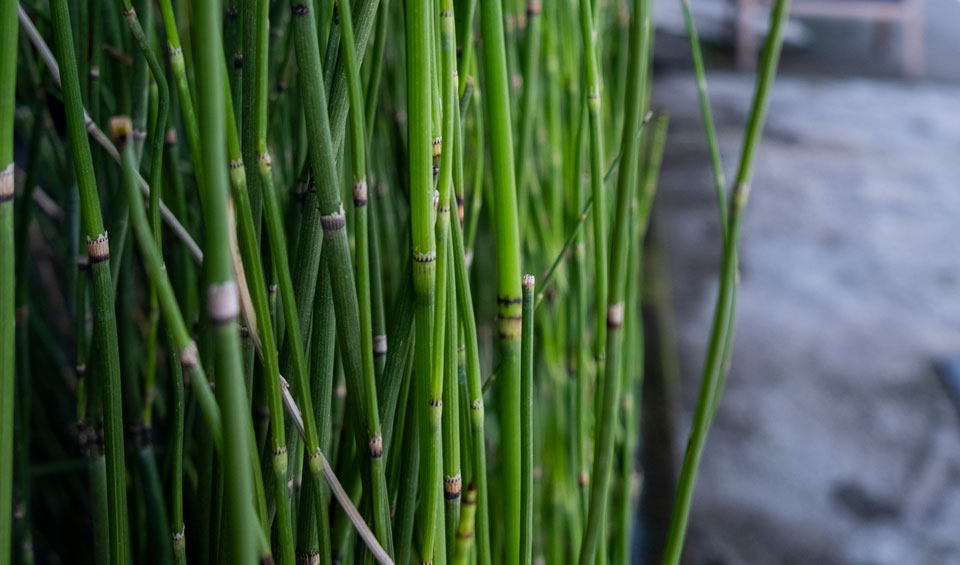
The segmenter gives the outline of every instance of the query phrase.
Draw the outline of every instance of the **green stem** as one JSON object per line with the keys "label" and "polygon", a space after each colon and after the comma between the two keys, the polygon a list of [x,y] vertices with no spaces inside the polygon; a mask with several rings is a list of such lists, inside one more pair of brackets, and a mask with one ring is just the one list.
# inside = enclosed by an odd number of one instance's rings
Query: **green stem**
{"label": "green stem", "polygon": [[537,191],[534,179],[530,179],[535,153],[531,153],[531,146],[536,117],[538,113],[535,106],[539,95],[541,26],[541,0],[528,0],[526,8],[527,22],[524,34],[526,39],[523,61],[523,87],[519,110],[520,122],[516,161],[518,165],[517,174],[517,184],[520,192],[518,199],[521,233],[527,233],[523,228],[527,223],[528,192],[532,188]]}
{"label": "green stem", "polygon": [[475,532],[478,564],[489,565],[492,561],[490,546],[490,535],[486,457],[485,420],[483,394],[476,321],[469,280],[468,268],[464,248],[463,230],[460,222],[452,222],[453,253],[457,296],[458,315],[463,326],[465,341],[466,373],[466,381],[470,406],[470,425],[472,437],[470,458],[473,465],[473,477],[472,481],[475,485],[477,503],[475,521]]}
{"label": "green stem", "polygon": [[110,562],[117,565],[125,563],[128,557],[127,544],[126,474],[124,459],[123,426],[117,330],[114,312],[114,294],[109,263],[109,240],[103,224],[89,143],[85,126],[75,52],[66,0],[54,0],[51,5],[64,97],[68,131],[77,181],[93,279],[95,312],[94,321],[94,337],[99,355],[97,366],[102,372],[102,389],[105,427],[104,434],[107,480],[107,493],[110,539]]}
{"label": "green stem", "polygon": [[[337,339],[342,357],[348,392],[348,398],[355,418],[357,435],[357,448],[373,459],[380,459],[382,454],[382,440],[377,441],[377,436],[364,436],[361,430],[367,430],[370,417],[363,399],[367,398],[361,353],[354,345],[360,342],[360,315],[346,233],[346,221],[339,193],[339,182],[334,161],[334,148],[339,146],[332,141],[316,28],[310,16],[313,3],[308,1],[291,0],[297,59],[300,70],[301,95],[309,139],[309,161],[318,180],[315,203],[323,233],[323,252],[329,262],[337,327]],[[292,282],[288,287],[281,277],[281,298],[286,297],[284,311],[295,321],[296,306],[293,302]],[[307,435],[311,471],[320,472],[321,456],[315,439]],[[372,480],[380,484],[367,491],[377,495],[373,488],[385,489],[382,472],[376,472],[377,461],[370,464],[374,470]],[[318,233],[309,246],[317,247]],[[305,400],[309,398],[309,390],[301,390]],[[300,335],[293,334],[288,338],[294,342]],[[308,429],[306,415],[303,422]]]}
{"label": "green stem", "polygon": [[[627,258],[632,242],[630,236],[630,216],[636,183],[639,152],[639,139],[637,135],[642,121],[643,97],[646,81],[647,37],[650,32],[648,13],[648,2],[644,0],[633,3],[630,30],[630,45],[623,131],[621,138],[621,160],[618,177],[615,219],[610,255],[609,304],[606,308],[605,324],[607,332],[606,341],[607,358],[605,368],[598,367],[597,387],[602,397],[597,419],[589,508],[580,557],[580,565],[592,565],[597,557],[598,550],[605,558],[606,552],[602,532],[606,530],[608,497],[612,470],[614,445],[614,428],[618,420],[622,354],[622,325],[624,314],[624,299],[627,277]],[[594,192],[594,219],[605,208]],[[598,254],[595,258],[598,265],[603,263],[604,257]],[[593,108],[591,103],[591,121]]]}
{"label": "green stem", "polygon": [[596,329],[594,337],[594,355],[597,361],[597,383],[603,382],[604,364],[604,349],[606,328],[603,313],[606,309],[608,285],[607,252],[607,239],[606,216],[608,211],[602,177],[602,161],[604,156],[601,107],[602,92],[601,87],[602,82],[597,55],[597,34],[591,2],[580,2],[580,22],[586,70],[586,98],[589,122],[589,151],[591,195],[594,202],[593,213],[594,297],[596,316]]}
{"label": "green stem", "polygon": [[221,77],[222,63],[221,14],[217,3],[192,3],[192,20],[196,34],[198,111],[201,121],[201,146],[204,162],[210,165],[204,172],[207,202],[211,211],[205,218],[207,251],[206,258],[208,315],[212,325],[218,378],[217,392],[223,415],[224,429],[230,431],[224,438],[223,462],[225,479],[224,531],[226,535],[222,546],[232,563],[254,563],[257,556],[257,524],[253,507],[254,493],[250,462],[250,439],[245,430],[252,429],[242,378],[242,364],[237,319],[239,312],[237,288],[233,273],[226,215],[221,212],[227,208],[228,181],[226,168],[225,103]]}
{"label": "green stem", "polygon": [[680,0],[685,26],[689,37],[696,80],[699,108],[711,158],[711,165],[714,177],[714,185],[721,222],[722,234],[726,237],[728,226],[728,216],[726,188],[726,182],[713,118],[707,92],[706,76],[699,39],[688,0]]}
{"label": "green stem", "polygon": [[719,387],[726,344],[725,332],[732,318],[736,283],[737,247],[743,209],[747,201],[755,154],[762,134],[770,92],[775,78],[782,42],[782,31],[789,9],[790,0],[776,0],[771,9],[770,27],[765,42],[754,95],[734,187],[730,197],[728,225],[723,254],[720,277],[720,286],[699,394],[679,480],[664,557],[664,564],[676,565],[680,561],[699,464],[711,422],[722,391]]}
{"label": "green stem", "polygon": [[503,441],[502,450],[503,471],[501,479],[504,510],[505,554],[502,562],[509,564],[517,563],[520,557],[520,403],[521,276],[520,240],[518,223],[511,111],[504,34],[501,25],[503,18],[501,0],[481,1],[481,20],[484,75],[488,87],[483,98],[489,127],[491,154],[495,191],[495,219],[497,262],[497,294],[501,367],[500,382],[500,428]]}
{"label": "green stem", "polygon": [[533,560],[533,499],[534,419],[533,415],[534,333],[534,295],[535,279],[533,275],[526,274],[522,281],[523,296],[522,311],[521,366],[521,482],[521,545],[520,562],[526,565],[531,565]]}
{"label": "green stem", "polygon": [[360,352],[367,419],[366,433],[369,446],[374,525],[378,540],[386,547],[389,553],[393,553],[389,503],[384,472],[383,441],[377,396],[372,323],[371,278],[379,277],[379,272],[371,273],[370,252],[370,229],[368,220],[366,166],[366,134],[363,98],[356,52],[350,0],[337,3],[342,37],[341,53],[344,64],[350,104],[351,152],[356,252],[357,299],[359,308]]}
{"label": "green stem", "polygon": [[12,507],[13,484],[15,385],[15,294],[14,193],[13,135],[17,55],[17,19],[15,2],[4,2],[0,10],[0,509],[4,509],[0,514],[0,556],[10,556],[12,540],[12,513],[8,509]]}
{"label": "green stem", "polygon": [[452,261],[452,246],[448,245],[446,308],[443,384],[443,400],[445,407],[442,417],[443,451],[443,477],[445,508],[444,515],[446,539],[447,559],[452,561],[456,548],[456,538],[460,512],[462,479],[461,471],[460,410],[458,376],[458,335],[454,267]]}
{"label": "green stem", "polygon": [[[249,286],[256,320],[251,333],[256,333],[263,362],[268,409],[270,413],[271,447],[271,466],[277,515],[279,559],[282,564],[293,563],[293,531],[289,511],[289,500],[287,488],[288,454],[279,379],[280,372],[275,337],[259,243],[257,224],[246,185],[247,177],[243,162],[241,143],[237,133],[232,109],[234,104],[228,102],[226,106],[227,155],[230,165],[230,177],[233,200],[237,210],[236,216],[247,282]],[[265,168],[269,179],[269,154],[264,162],[260,162],[259,170]],[[223,61],[222,85],[226,87],[228,75]],[[248,71],[245,75],[255,76],[256,68]],[[246,113],[255,118],[257,113],[252,109]],[[249,92],[254,95],[258,89],[250,87]],[[258,180],[263,174],[258,170]],[[251,35],[259,30],[253,29]],[[250,58],[256,59],[259,54]]]}

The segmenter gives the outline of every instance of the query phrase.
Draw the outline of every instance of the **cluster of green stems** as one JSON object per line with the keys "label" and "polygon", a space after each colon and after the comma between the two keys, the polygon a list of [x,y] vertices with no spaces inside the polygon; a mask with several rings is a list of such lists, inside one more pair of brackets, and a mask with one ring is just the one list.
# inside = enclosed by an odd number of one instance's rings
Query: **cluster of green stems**
{"label": "cluster of green stems", "polygon": [[[644,246],[667,128],[666,116],[650,113],[653,0],[610,5],[596,0],[407,0],[173,1],[51,0],[45,3],[0,1],[0,509],[1,562],[31,563],[35,552],[66,553],[79,535],[97,563],[511,563],[631,561],[638,494],[635,483],[643,359]],[[728,196],[689,4],[683,0],[723,228],[720,290],[694,423],[679,482],[665,563],[680,559],[699,459],[723,390],[733,342],[738,235],[789,2],[775,0],[738,174]],[[81,503],[65,497],[90,526],[54,537],[26,511],[34,500],[43,513],[61,500],[31,490],[33,458],[56,457],[69,474],[74,449],[82,455]],[[57,230],[53,213],[31,214],[34,191],[46,187],[71,228]],[[40,397],[34,382],[52,389],[59,411],[32,416],[28,407]],[[26,256],[36,248],[67,254],[69,267],[32,265]],[[51,125],[50,98],[62,104],[66,138]],[[23,170],[14,161],[15,131],[27,149]],[[77,430],[76,445],[61,445],[66,427]],[[71,374],[71,390],[47,375]],[[29,307],[39,309],[40,323],[29,323]]]}

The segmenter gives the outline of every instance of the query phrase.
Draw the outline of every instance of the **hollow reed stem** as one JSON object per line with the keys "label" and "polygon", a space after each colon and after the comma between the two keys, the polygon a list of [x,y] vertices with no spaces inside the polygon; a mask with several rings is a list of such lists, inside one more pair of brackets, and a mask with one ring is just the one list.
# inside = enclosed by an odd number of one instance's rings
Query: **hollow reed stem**
{"label": "hollow reed stem", "polygon": [[534,505],[533,486],[534,434],[533,397],[534,387],[533,383],[534,365],[534,297],[535,277],[528,274],[523,276],[522,285],[523,298],[522,309],[521,364],[521,484],[521,547],[520,562],[525,565],[530,565],[533,561],[533,525]]}
{"label": "hollow reed stem", "polygon": [[393,539],[383,457],[383,441],[378,404],[374,358],[371,279],[380,276],[379,272],[371,272],[370,264],[371,230],[369,225],[366,159],[366,133],[363,97],[355,45],[352,11],[349,0],[337,3],[342,39],[341,52],[345,70],[350,108],[349,116],[351,132],[351,169],[352,173],[356,251],[357,298],[359,307],[360,355],[362,364],[364,401],[366,407],[367,423],[366,433],[369,447],[373,513],[375,529],[379,541],[392,553]]}
{"label": "hollow reed stem", "polygon": [[12,513],[14,450],[14,410],[23,410],[25,406],[15,407],[14,397],[16,393],[15,376],[15,286],[14,207],[14,118],[17,54],[17,23],[15,2],[4,2],[0,8],[0,510],[0,556],[11,556],[12,534]]}
{"label": "hollow reed stem", "polygon": [[734,186],[730,196],[727,235],[724,242],[719,290],[697,404],[678,483],[664,557],[664,564],[676,565],[680,561],[698,469],[714,412],[719,401],[721,375],[725,345],[725,331],[732,316],[736,282],[737,247],[743,209],[747,201],[756,150],[762,134],[770,92],[775,79],[782,43],[783,28],[789,9],[790,0],[776,0],[771,8],[770,25],[764,44],[755,90],[746,129],[746,133]]}
{"label": "hollow reed stem", "polygon": [[481,1],[482,56],[487,87],[483,98],[488,124],[495,192],[495,215],[497,266],[498,335],[500,348],[500,421],[501,427],[503,472],[502,476],[505,538],[503,562],[511,565],[520,560],[520,401],[521,265],[512,126],[505,40],[502,26],[503,12],[501,0]]}
{"label": "hollow reed stem", "polygon": [[110,562],[118,565],[127,562],[127,530],[126,480],[120,370],[116,320],[114,313],[114,292],[109,263],[110,254],[108,233],[104,229],[92,159],[85,124],[69,11],[65,0],[54,0],[51,5],[64,96],[68,135],[73,156],[74,169],[80,194],[81,211],[91,267],[95,313],[94,320],[94,338],[99,356],[97,367],[102,373],[102,402],[104,413],[104,440],[106,464]]}
{"label": "hollow reed stem", "polygon": [[242,366],[237,318],[239,314],[237,287],[233,272],[226,215],[221,212],[228,207],[227,197],[228,191],[224,97],[221,77],[222,59],[221,14],[217,4],[200,2],[191,4],[195,32],[197,73],[198,115],[200,119],[201,145],[204,162],[209,164],[204,173],[210,213],[204,218],[208,255],[206,267],[208,316],[212,324],[217,368],[217,392],[223,416],[225,430],[223,463],[225,472],[224,525],[226,534],[223,548],[234,563],[254,563],[258,554],[256,516],[253,510],[254,492],[250,464],[250,442],[246,430],[252,429],[242,378]]}
{"label": "hollow reed stem", "polygon": [[414,291],[416,299],[415,324],[416,329],[414,371],[416,378],[412,404],[419,431],[419,486],[421,499],[418,518],[420,529],[420,563],[432,563],[439,487],[439,442],[431,442],[431,420],[436,402],[436,420],[439,425],[440,400],[433,385],[434,358],[431,349],[434,338],[435,310],[438,304],[435,295],[438,277],[437,246],[434,229],[432,151],[431,126],[432,122],[431,73],[433,50],[429,0],[413,0],[406,3],[408,149]]}

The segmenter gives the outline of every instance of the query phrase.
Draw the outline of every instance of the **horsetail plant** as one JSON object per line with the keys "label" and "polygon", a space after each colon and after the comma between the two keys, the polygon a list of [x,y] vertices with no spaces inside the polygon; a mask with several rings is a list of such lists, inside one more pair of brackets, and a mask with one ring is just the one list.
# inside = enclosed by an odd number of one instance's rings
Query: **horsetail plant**
{"label": "horsetail plant", "polygon": [[218,379],[217,393],[223,416],[225,434],[223,456],[225,471],[225,550],[234,563],[254,563],[257,556],[257,526],[253,511],[253,483],[249,461],[250,445],[246,431],[250,425],[249,415],[245,414],[246,395],[243,389],[238,326],[239,302],[230,255],[228,229],[225,216],[220,212],[227,207],[226,130],[221,74],[222,61],[221,17],[214,3],[192,3],[192,20],[196,26],[198,115],[201,126],[201,148],[204,161],[209,165],[204,171],[204,184],[211,213],[205,216],[206,240],[210,251],[206,260],[207,314],[212,326]]}
{"label": "horsetail plant", "polygon": [[[607,505],[613,460],[614,426],[618,419],[621,370],[622,332],[625,290],[627,283],[627,256],[632,245],[638,245],[637,241],[631,241],[630,216],[637,176],[639,139],[637,133],[641,125],[643,108],[642,101],[645,86],[646,36],[650,31],[646,24],[647,0],[633,3],[630,31],[630,43],[625,108],[616,199],[614,209],[615,219],[610,256],[610,274],[605,324],[607,330],[605,367],[598,371],[598,389],[602,399],[597,417],[596,438],[589,507],[584,538],[580,554],[580,565],[592,564],[596,558],[600,532],[607,519]],[[603,200],[596,198],[602,191],[594,193],[594,222],[604,214]],[[580,11],[589,19],[589,9]],[[595,262],[602,263],[604,258],[598,255]],[[591,105],[591,122],[595,110]],[[590,135],[595,138],[594,126]],[[597,278],[595,285],[604,279]]]}
{"label": "horsetail plant", "polygon": [[431,33],[430,0],[414,0],[406,3],[407,74],[409,179],[414,290],[416,296],[414,369],[416,380],[413,393],[415,418],[419,432],[419,489],[421,493],[418,517],[420,529],[420,563],[432,563],[434,554],[437,519],[440,470],[439,435],[441,396],[434,375],[436,358],[430,344],[443,346],[435,343],[435,309],[439,308],[435,292],[440,286],[437,281],[443,279],[437,267],[437,244],[434,231],[433,177],[431,128],[433,113],[431,64],[434,55]]}
{"label": "horsetail plant", "polygon": [[[364,124],[365,112],[357,60],[350,1],[337,3],[342,39],[342,50],[350,105],[352,193],[353,192],[356,252],[357,296],[359,311],[359,322],[364,401],[366,408],[367,438],[369,442],[373,513],[375,528],[378,539],[392,551],[392,539],[383,455],[383,439],[380,421],[374,360],[374,348],[371,281],[371,231],[368,220],[368,201],[366,171],[366,128]],[[379,273],[374,273],[373,278],[379,277]]]}
{"label": "horsetail plant", "polygon": [[96,180],[84,120],[79,81],[68,7],[65,0],[54,0],[51,4],[65,103],[68,131],[80,198],[80,202],[91,272],[95,312],[94,321],[94,336],[97,346],[97,369],[101,372],[102,402],[104,417],[104,439],[106,464],[110,562],[119,564],[127,562],[127,514],[122,409],[120,397],[120,375],[116,320],[114,314],[114,293],[109,261],[110,257],[109,237],[103,225]]}
{"label": "horsetail plant", "polygon": [[484,74],[488,83],[484,100],[489,127],[492,166],[495,184],[495,223],[496,227],[498,330],[500,349],[500,424],[503,441],[504,533],[505,541],[503,563],[517,563],[520,558],[520,419],[520,370],[521,298],[520,283],[521,265],[511,113],[507,77],[507,64],[504,34],[501,27],[502,15],[502,4],[500,0],[481,1],[482,51]]}
{"label": "horsetail plant", "polygon": [[16,4],[12,1],[3,3],[0,7],[0,52],[0,149],[0,510],[0,557],[10,555],[12,542],[12,512],[6,509],[12,508],[14,455],[15,365],[14,361],[15,331],[14,204],[14,114],[17,56],[17,33]]}
{"label": "horsetail plant", "polygon": [[[273,473],[274,501],[277,509],[278,553],[277,557],[280,563],[290,563],[293,559],[293,530],[290,520],[287,487],[288,456],[283,408],[281,400],[279,364],[273,322],[268,301],[267,288],[260,252],[255,216],[248,191],[240,138],[237,132],[232,103],[226,103],[226,128],[227,152],[232,199],[235,206],[241,251],[246,266],[245,275],[250,291],[254,320],[248,320],[248,332],[254,335],[254,343],[259,345],[264,371],[266,404],[269,412],[270,438],[270,463]],[[222,66],[224,83],[228,80],[225,61]],[[269,175],[269,155],[267,161],[258,168],[266,168]],[[254,115],[257,109],[251,109],[249,113]]]}
{"label": "horsetail plant", "polygon": [[[0,561],[21,564],[89,557],[99,563],[445,563],[468,564],[562,562],[577,554],[581,563],[630,563],[637,495],[636,461],[643,414],[636,400],[644,366],[643,253],[667,122],[649,107],[653,32],[649,0],[623,4],[526,0],[325,0],[181,2],[139,0],[50,1],[0,6],[0,505],[16,510],[0,516]],[[668,542],[668,564],[679,559],[700,455],[725,384],[736,308],[737,235],[787,3],[777,0],[737,180],[728,200],[689,3],[684,9],[723,230],[722,280],[704,377]],[[606,188],[616,172],[616,200],[607,204]],[[66,136],[56,129],[63,101]]]}
{"label": "horsetail plant", "polygon": [[728,349],[726,332],[732,331],[731,321],[735,302],[737,269],[737,248],[743,210],[747,202],[755,155],[763,132],[770,91],[775,79],[783,38],[783,28],[790,5],[790,0],[776,0],[771,8],[770,27],[765,41],[738,168],[729,202],[720,276],[720,285],[694,418],[678,484],[664,558],[664,563],[675,564],[680,561],[699,464],[711,422],[722,393],[722,380],[724,353]]}

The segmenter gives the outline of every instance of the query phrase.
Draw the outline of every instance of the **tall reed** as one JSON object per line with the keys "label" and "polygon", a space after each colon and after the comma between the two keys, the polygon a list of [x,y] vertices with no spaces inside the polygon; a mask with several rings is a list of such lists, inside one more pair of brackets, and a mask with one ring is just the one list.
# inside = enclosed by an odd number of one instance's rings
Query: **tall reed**
{"label": "tall reed", "polygon": [[512,128],[504,33],[500,25],[503,18],[501,0],[481,1],[482,55],[487,87],[484,102],[488,124],[495,189],[495,212],[497,267],[498,336],[500,347],[500,424],[502,444],[504,512],[503,519],[505,538],[503,563],[517,563],[520,558],[520,466],[520,403],[521,265]]}
{"label": "tall reed", "polygon": [[[607,356],[603,370],[598,370],[597,386],[602,397],[598,413],[589,509],[583,543],[580,554],[580,564],[594,563],[604,523],[607,519],[607,505],[613,460],[614,430],[618,417],[621,378],[622,332],[625,290],[627,285],[627,257],[631,246],[640,244],[631,240],[630,217],[637,181],[639,130],[643,113],[642,94],[645,88],[646,35],[651,32],[646,23],[647,1],[636,1],[632,9],[626,95],[616,200],[614,208],[615,221],[611,240],[613,244],[610,253],[608,303],[606,310],[606,348]],[[594,220],[603,215],[602,200],[597,198],[598,193],[594,192]],[[594,260],[603,263],[603,257],[599,255]],[[591,105],[591,122],[595,110]],[[598,277],[594,284],[599,284],[602,279]],[[591,126],[591,138],[596,136]]]}
{"label": "tall reed", "polygon": [[[13,163],[13,123],[27,164],[13,215],[13,166],[0,175],[0,246],[16,250],[14,268],[0,268],[0,323],[16,319],[14,352],[8,324],[0,328],[0,502],[13,471],[15,519],[0,518],[0,544],[15,542],[13,561],[48,560],[88,547],[97,561],[329,563],[476,563],[629,562],[636,504],[635,463],[642,415],[635,403],[643,365],[643,243],[664,142],[666,118],[649,111],[653,30],[650,3],[549,2],[510,0],[311,1],[231,0],[223,4],[158,0],[159,20],[146,0],[95,0],[78,4],[52,0],[50,18],[34,3],[18,7],[17,18],[32,49],[5,33],[0,54],[0,166]],[[679,556],[700,451],[721,398],[733,339],[737,232],[768,86],[759,87],[738,180],[728,203],[697,39],[690,38],[724,234],[724,282],[670,543]],[[61,78],[68,136],[59,135],[53,121]],[[75,461],[70,423],[75,411],[81,460]],[[136,457],[128,476],[123,451],[133,446]],[[45,483],[38,470],[59,473],[56,485]],[[606,202],[607,180],[616,184],[616,202]],[[77,528],[73,515],[90,517],[91,528]],[[137,434],[124,439],[123,412]],[[689,31],[696,36],[688,4],[682,4]],[[56,39],[57,58],[46,48],[47,35]],[[101,119],[110,114],[113,142]],[[161,37],[168,57],[156,56]]]}
{"label": "tall reed", "polygon": [[245,409],[246,395],[243,389],[238,326],[239,304],[229,247],[228,228],[225,215],[218,212],[226,209],[228,192],[224,100],[221,77],[222,61],[221,16],[214,3],[193,3],[191,17],[196,27],[198,115],[200,122],[202,156],[208,166],[203,170],[209,208],[214,212],[205,216],[206,239],[209,250],[206,257],[207,314],[212,325],[218,378],[216,391],[223,415],[225,434],[224,438],[225,500],[224,510],[226,541],[224,548],[234,563],[253,563],[256,559],[257,527],[253,509],[253,483],[251,475],[248,438],[249,416]]}
{"label": "tall reed", "polygon": [[[14,306],[15,302],[14,233],[14,188],[13,135],[17,56],[17,29],[16,6],[15,2],[4,2],[0,10],[0,106],[0,415],[0,503],[0,509],[12,508],[13,487],[15,366],[14,358],[15,332]],[[11,555],[12,525],[12,512],[4,510],[0,519],[0,556]]]}
{"label": "tall reed", "polygon": [[434,358],[430,347],[434,337],[435,310],[438,306],[434,294],[438,287],[437,246],[433,225],[434,221],[431,123],[432,119],[432,92],[431,60],[434,56],[430,32],[433,23],[430,18],[429,0],[414,0],[406,3],[406,16],[409,182],[411,215],[413,274],[416,300],[415,326],[416,330],[414,370],[416,377],[413,406],[419,432],[419,467],[421,499],[419,506],[418,521],[420,528],[420,562],[432,563],[435,546],[435,532],[437,519],[440,469],[439,430],[441,399],[434,380]]}
{"label": "tall reed", "polygon": [[126,476],[124,459],[123,422],[120,394],[120,375],[116,320],[114,314],[114,295],[109,263],[110,255],[109,237],[103,225],[93,163],[85,127],[78,75],[68,8],[65,0],[55,0],[51,4],[65,104],[67,127],[79,191],[81,208],[91,270],[95,311],[94,322],[94,339],[98,353],[97,366],[101,372],[102,402],[104,414],[104,437],[106,464],[110,562],[119,564],[127,561],[127,529]]}
{"label": "tall reed", "polygon": [[783,39],[783,27],[789,10],[790,0],[776,0],[771,8],[770,27],[765,41],[738,168],[729,202],[726,235],[724,239],[719,290],[694,418],[680,475],[664,558],[664,563],[677,564],[681,556],[699,464],[708,433],[722,390],[720,386],[727,331],[733,331],[729,321],[732,317],[737,274],[737,249],[743,209],[747,202],[756,151],[763,131],[770,92],[775,78]]}

